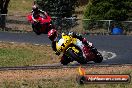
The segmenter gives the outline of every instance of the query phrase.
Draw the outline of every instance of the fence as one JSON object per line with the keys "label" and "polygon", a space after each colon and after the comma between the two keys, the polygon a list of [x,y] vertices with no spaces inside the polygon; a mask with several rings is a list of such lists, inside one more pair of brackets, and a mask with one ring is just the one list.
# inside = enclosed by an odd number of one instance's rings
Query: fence
{"label": "fence", "polygon": [[[127,34],[132,34],[132,21],[122,21],[118,22],[111,20],[97,20],[81,19],[77,19],[76,17],[66,18],[58,18],[54,17],[52,18],[53,22],[53,23],[58,31],[61,31],[58,33],[65,32],[74,31],[76,32],[90,34],[110,34],[113,27],[118,26],[122,28],[124,32],[122,33]],[[32,29],[31,24],[27,21],[27,17],[26,16],[16,15],[6,15],[6,29],[4,30],[13,31],[32,31]]]}
{"label": "fence", "polygon": [[83,27],[85,30],[86,31],[90,33],[94,33],[105,34],[111,34],[113,28],[116,27],[121,28],[123,30],[123,34],[131,34],[132,32],[132,21],[117,21],[119,22],[112,20],[95,20],[83,19]]}
{"label": "fence", "polygon": [[[27,20],[26,16],[16,15],[9,15],[3,14],[6,16],[6,20],[5,23],[6,21],[6,26],[5,30],[8,31],[32,31],[31,25],[30,24]],[[1,21],[1,20],[0,19],[0,21]]]}

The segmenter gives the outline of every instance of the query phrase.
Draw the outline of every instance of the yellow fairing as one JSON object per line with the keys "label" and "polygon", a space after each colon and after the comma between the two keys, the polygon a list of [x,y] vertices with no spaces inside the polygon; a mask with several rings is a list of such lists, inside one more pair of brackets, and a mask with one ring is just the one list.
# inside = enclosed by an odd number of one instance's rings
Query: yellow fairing
{"label": "yellow fairing", "polygon": [[73,50],[77,53],[79,53],[79,50],[74,47],[71,47],[72,49]]}
{"label": "yellow fairing", "polygon": [[[62,38],[56,43],[56,47],[58,52],[63,52],[68,48],[71,43],[74,43],[72,44],[76,43],[77,39],[72,37],[73,36],[65,35],[63,32],[62,34]],[[76,48],[75,47],[73,48],[72,46],[73,50],[76,50],[74,51],[78,52]]]}

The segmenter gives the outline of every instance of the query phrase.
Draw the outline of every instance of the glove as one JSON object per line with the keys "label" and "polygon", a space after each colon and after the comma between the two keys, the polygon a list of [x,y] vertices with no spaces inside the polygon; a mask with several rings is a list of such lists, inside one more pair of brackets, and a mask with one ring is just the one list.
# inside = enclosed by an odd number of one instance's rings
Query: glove
{"label": "glove", "polygon": [[87,39],[85,38],[83,38],[82,41],[83,43],[87,43]]}
{"label": "glove", "polygon": [[59,56],[61,54],[57,51],[54,53]]}
{"label": "glove", "polygon": [[34,23],[39,23],[39,21],[38,20],[34,20]]}
{"label": "glove", "polygon": [[88,44],[92,47],[93,47],[93,45],[90,41]]}
{"label": "glove", "polygon": [[68,35],[73,37],[77,35],[73,32],[69,32]]}

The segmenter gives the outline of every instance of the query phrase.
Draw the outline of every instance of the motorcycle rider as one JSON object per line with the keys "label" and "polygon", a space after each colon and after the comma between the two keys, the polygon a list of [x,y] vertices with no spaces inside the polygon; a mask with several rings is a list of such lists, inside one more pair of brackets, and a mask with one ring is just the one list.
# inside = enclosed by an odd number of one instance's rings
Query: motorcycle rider
{"label": "motorcycle rider", "polygon": [[52,21],[48,22],[45,22],[42,24],[43,23],[39,24],[41,23],[37,20],[36,19],[40,17],[42,17],[44,19],[48,19],[49,14],[48,16],[47,12],[44,11],[39,9],[37,5],[35,3],[32,7],[32,16],[31,17],[33,21],[32,28],[35,29],[33,28],[37,29],[41,29],[45,24],[46,28],[49,28],[45,30],[49,30],[55,27],[52,25]]}
{"label": "motorcycle rider", "polygon": [[32,18],[34,22],[39,22],[35,19],[41,16],[39,15],[42,14],[43,14],[43,18],[47,18],[48,14],[46,12],[39,9],[38,10],[38,6],[37,5],[33,5],[32,8]]}
{"label": "motorcycle rider", "polygon": [[[55,29],[51,29],[48,33],[48,37],[52,42],[52,49],[54,50],[56,55],[60,55],[61,54],[57,51],[56,46],[56,42],[58,42],[57,35],[58,37],[57,32]],[[80,34],[73,33],[75,32],[71,32],[66,35],[69,35],[80,40],[81,42],[82,40],[82,43],[90,47],[92,51],[92,49],[94,49],[93,45],[92,47],[92,43],[90,43],[90,42],[85,39],[87,38],[83,38]]]}

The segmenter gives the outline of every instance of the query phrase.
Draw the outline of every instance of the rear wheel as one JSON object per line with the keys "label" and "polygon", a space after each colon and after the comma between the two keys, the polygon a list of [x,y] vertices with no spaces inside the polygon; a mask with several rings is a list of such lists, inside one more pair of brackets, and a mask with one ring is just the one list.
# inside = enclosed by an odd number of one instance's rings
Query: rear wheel
{"label": "rear wheel", "polygon": [[94,62],[97,63],[101,63],[103,59],[103,56],[98,52],[95,58]]}

